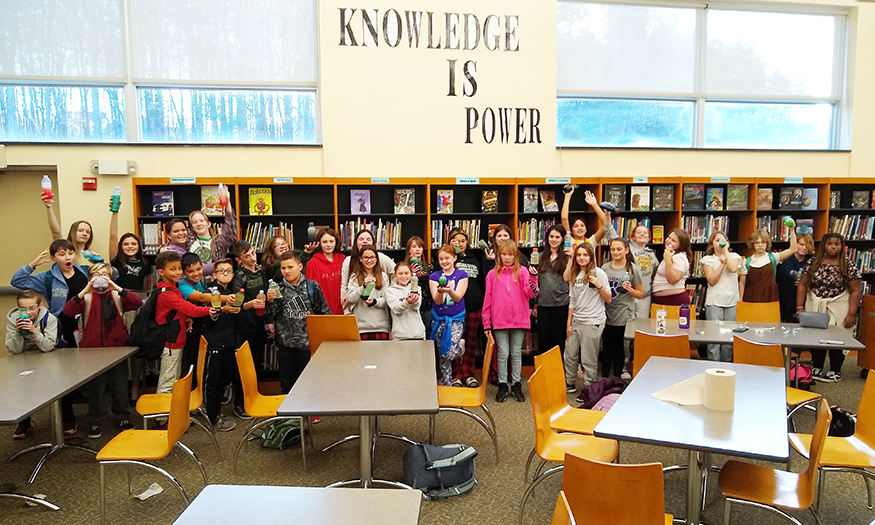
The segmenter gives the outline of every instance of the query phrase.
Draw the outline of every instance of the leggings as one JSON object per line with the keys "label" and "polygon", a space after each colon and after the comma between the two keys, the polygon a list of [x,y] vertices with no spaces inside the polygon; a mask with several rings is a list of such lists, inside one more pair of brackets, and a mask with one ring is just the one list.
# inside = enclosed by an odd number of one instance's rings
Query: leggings
{"label": "leggings", "polygon": [[612,376],[619,377],[622,373],[625,362],[624,341],[625,325],[614,326],[606,324],[602,335],[602,357],[601,361],[602,373],[604,377]]}

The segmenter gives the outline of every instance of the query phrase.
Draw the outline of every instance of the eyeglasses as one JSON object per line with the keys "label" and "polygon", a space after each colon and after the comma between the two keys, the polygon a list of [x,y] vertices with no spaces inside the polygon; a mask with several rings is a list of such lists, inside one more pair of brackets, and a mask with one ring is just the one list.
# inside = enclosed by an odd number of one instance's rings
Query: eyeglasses
{"label": "eyeglasses", "polygon": [[221,275],[224,275],[233,274],[233,269],[216,269],[215,268],[214,273]]}
{"label": "eyeglasses", "polygon": [[359,258],[363,261],[372,261],[377,259],[377,257],[375,256],[363,256]]}

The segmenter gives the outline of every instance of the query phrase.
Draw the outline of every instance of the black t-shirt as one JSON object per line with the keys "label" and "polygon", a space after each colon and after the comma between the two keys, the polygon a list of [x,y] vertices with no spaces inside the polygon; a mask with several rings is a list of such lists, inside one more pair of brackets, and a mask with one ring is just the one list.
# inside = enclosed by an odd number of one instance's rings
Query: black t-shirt
{"label": "black t-shirt", "polygon": [[780,307],[782,315],[782,322],[795,322],[797,287],[798,278],[802,269],[810,256],[806,256],[801,262],[794,256],[790,257],[777,266],[776,279],[779,292]]}
{"label": "black t-shirt", "polygon": [[80,271],[74,271],[73,275],[69,277],[64,276],[68,289],[67,301],[76,296],[88,285],[88,279],[84,273]]}
{"label": "black t-shirt", "polygon": [[[66,315],[62,313],[58,317],[61,327],[61,336],[66,342],[66,347],[77,347],[75,340],[74,333],[78,328],[78,324],[75,318]],[[88,279],[84,273],[76,270],[71,277],[64,276],[68,289],[67,301],[79,294],[88,285]]]}
{"label": "black t-shirt", "polygon": [[[230,314],[222,312],[216,320],[213,320],[211,316],[200,318],[203,320],[202,335],[207,339],[208,347],[226,349],[235,349],[239,346],[236,337],[236,319],[238,314]],[[216,286],[221,294],[231,294],[236,293],[229,288],[216,284],[213,285]]]}
{"label": "black t-shirt", "polygon": [[147,259],[135,260],[130,259],[124,264],[117,255],[111,262],[112,266],[117,269],[119,275],[115,282],[121,287],[130,290],[139,291],[143,291],[144,284],[144,279],[151,271],[151,264]]}

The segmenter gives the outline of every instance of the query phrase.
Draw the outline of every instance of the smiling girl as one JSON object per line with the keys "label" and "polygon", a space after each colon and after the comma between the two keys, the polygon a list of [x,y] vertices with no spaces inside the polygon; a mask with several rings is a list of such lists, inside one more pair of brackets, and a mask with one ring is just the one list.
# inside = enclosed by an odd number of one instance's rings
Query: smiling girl
{"label": "smiling girl", "polygon": [[305,269],[307,278],[319,284],[332,314],[337,315],[343,315],[343,308],[341,304],[342,268],[346,258],[344,254],[336,252],[341,244],[338,234],[331,228],[323,228],[317,233],[315,253],[310,259]]}
{"label": "smiling girl", "polygon": [[626,322],[635,317],[635,300],[643,297],[643,286],[640,272],[631,254],[628,241],[620,237],[615,237],[609,244],[610,260],[600,268],[607,274],[612,300],[605,305],[606,321],[603,336],[602,372],[604,376],[621,376],[625,362],[624,335]]}
{"label": "smiling girl", "polygon": [[[355,235],[353,245],[350,249],[350,255],[342,262],[341,283],[348,283],[351,275],[357,271],[356,267],[359,263],[360,259],[360,255],[359,250],[365,246],[375,246],[373,235],[369,230],[361,230]],[[379,264],[383,272],[389,275],[394,275],[394,261],[383,253],[379,253]],[[341,292],[341,304],[343,305],[345,313],[350,313],[346,289]]]}
{"label": "smiling girl", "polygon": [[689,234],[686,230],[679,228],[674,228],[665,240],[665,258],[659,265],[652,284],[652,303],[664,305],[681,305],[690,303],[690,297],[685,285],[690,273],[690,262],[692,258],[692,252]]}
{"label": "smiling girl", "polygon": [[223,188],[227,202],[223,210],[224,216],[224,223],[218,236],[212,237],[210,232],[211,224],[210,220],[204,212],[200,210],[193,211],[189,215],[189,224],[193,233],[189,240],[188,251],[198,255],[204,266],[204,274],[209,275],[213,272],[213,262],[227,257],[230,248],[237,239],[238,229],[238,224],[227,194],[228,190]]}
{"label": "smiling girl", "polygon": [[438,251],[437,257],[440,269],[429,275],[429,288],[433,299],[432,316],[432,326],[429,339],[433,339],[439,356],[440,384],[451,387],[453,376],[452,361],[461,357],[465,350],[460,343],[463,334],[466,307],[464,298],[468,285],[468,275],[462,270],[455,268],[456,254],[455,248],[449,245],[444,245]]}
{"label": "smiling girl", "polygon": [[379,266],[379,253],[375,247],[370,244],[359,249],[359,263],[348,281],[347,294],[351,308],[356,318],[358,327],[362,340],[389,340],[390,320],[386,302],[385,291],[390,282],[389,277]]}
{"label": "smiling girl", "polygon": [[[739,282],[738,271],[742,258],[732,251],[724,231],[714,230],[709,237],[707,249],[701,263],[708,285],[705,304],[705,312],[707,320],[717,320],[732,321],[736,319],[736,305],[739,300]],[[708,359],[714,361],[732,362],[732,345],[707,344],[707,351]]]}
{"label": "smiling girl", "polygon": [[412,273],[419,281],[420,285],[423,289],[421,296],[420,315],[426,330],[426,334],[430,333],[431,329],[431,312],[433,301],[430,291],[428,289],[428,278],[430,274],[434,272],[434,266],[430,263],[426,263],[425,258],[425,241],[420,237],[414,236],[407,240],[406,249],[406,260],[410,265]]}

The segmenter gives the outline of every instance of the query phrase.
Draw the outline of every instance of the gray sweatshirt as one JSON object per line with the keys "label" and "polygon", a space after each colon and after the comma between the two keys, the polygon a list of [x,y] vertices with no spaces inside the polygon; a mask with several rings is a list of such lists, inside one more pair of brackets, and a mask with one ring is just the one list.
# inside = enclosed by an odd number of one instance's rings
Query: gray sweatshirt
{"label": "gray sweatshirt", "polygon": [[422,293],[417,294],[417,300],[412,304],[407,302],[407,298],[410,293],[410,284],[403,286],[396,283],[388,287],[385,293],[386,301],[392,315],[392,338],[397,340],[408,339],[416,339],[421,340],[425,339],[425,327],[419,312],[422,300]]}
{"label": "gray sweatshirt", "polygon": [[43,352],[49,352],[55,348],[58,335],[58,319],[48,311],[45,307],[41,306],[35,322],[36,332],[27,336],[20,335],[17,326],[17,321],[19,317],[20,308],[15,308],[7,315],[6,346],[8,351],[17,355],[26,349],[37,348]]}
{"label": "gray sweatshirt", "polygon": [[358,328],[360,333],[379,332],[390,332],[390,320],[386,301],[385,292],[390,282],[388,275],[384,272],[382,276],[383,289],[374,288],[369,296],[377,302],[372,306],[368,306],[361,297],[365,287],[360,284],[356,276],[351,276],[348,283],[347,292],[350,306],[357,320]]}

